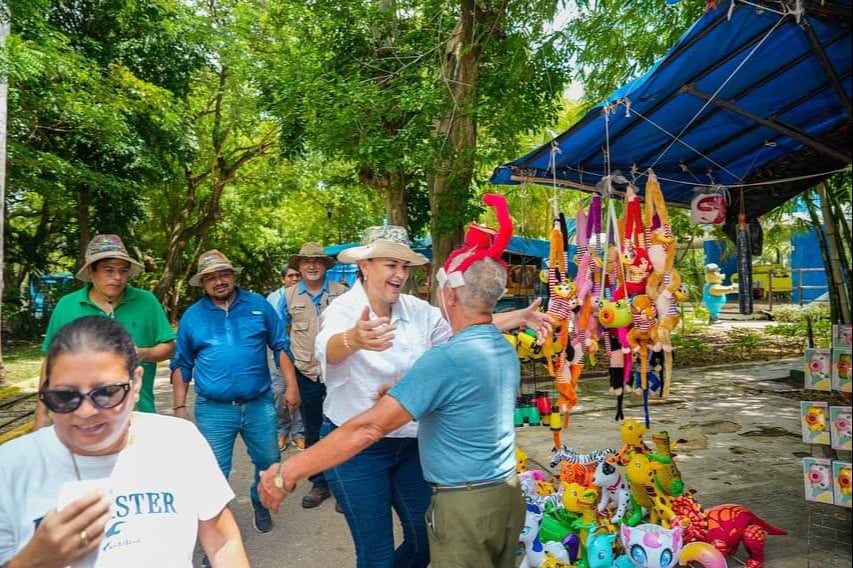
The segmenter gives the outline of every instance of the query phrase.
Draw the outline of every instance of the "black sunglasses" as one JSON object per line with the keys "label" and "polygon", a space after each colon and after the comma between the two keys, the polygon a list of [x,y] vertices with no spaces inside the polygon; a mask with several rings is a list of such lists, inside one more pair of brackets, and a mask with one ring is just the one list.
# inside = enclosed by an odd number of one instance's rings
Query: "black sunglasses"
{"label": "black sunglasses", "polygon": [[121,404],[126,398],[131,386],[130,382],[102,386],[91,390],[87,393],[82,393],[78,390],[58,389],[48,389],[40,391],[38,396],[48,409],[55,413],[63,414],[72,413],[80,407],[84,399],[88,399],[95,407],[102,409],[111,409]]}

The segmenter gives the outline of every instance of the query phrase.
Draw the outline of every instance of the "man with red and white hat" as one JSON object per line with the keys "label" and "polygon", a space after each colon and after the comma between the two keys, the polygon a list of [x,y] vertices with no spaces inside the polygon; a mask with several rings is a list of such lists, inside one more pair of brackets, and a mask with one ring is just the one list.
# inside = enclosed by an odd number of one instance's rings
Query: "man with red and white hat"
{"label": "man with red and white hat", "polygon": [[432,486],[432,504],[426,515],[432,566],[480,566],[515,567],[515,549],[524,519],[524,502],[515,472],[513,409],[521,372],[516,352],[501,334],[499,326],[505,329],[524,320],[536,325],[535,310],[539,302],[512,315],[492,316],[496,303],[505,291],[506,268],[500,258],[510,239],[512,228],[504,197],[488,194],[483,201],[496,209],[500,225],[498,232],[475,224],[470,227],[463,247],[454,251],[438,275],[441,312],[452,328],[453,336],[448,342],[432,347],[373,407],[336,428],[316,445],[283,464],[275,465],[263,473],[260,490],[263,504],[275,511],[300,479],[343,462],[413,419],[419,422],[418,442],[424,477]]}

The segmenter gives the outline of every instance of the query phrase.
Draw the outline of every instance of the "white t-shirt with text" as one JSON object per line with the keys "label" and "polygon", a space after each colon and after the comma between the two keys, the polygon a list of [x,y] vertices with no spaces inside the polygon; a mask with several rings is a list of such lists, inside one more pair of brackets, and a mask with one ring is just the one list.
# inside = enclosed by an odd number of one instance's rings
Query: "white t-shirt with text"
{"label": "white t-shirt with text", "polygon": [[[190,567],[200,521],[215,518],[235,495],[218,467],[210,446],[191,422],[173,417],[144,413],[133,413],[129,447],[112,456],[75,456],[82,480],[102,480],[93,482],[110,493],[113,501],[111,518],[106,525],[105,536],[96,553],[73,566],[112,567]],[[36,527],[50,510],[57,508],[60,493],[77,479],[70,451],[59,439],[53,427],[46,427],[0,446],[0,565],[8,561],[23,549],[32,538]]]}

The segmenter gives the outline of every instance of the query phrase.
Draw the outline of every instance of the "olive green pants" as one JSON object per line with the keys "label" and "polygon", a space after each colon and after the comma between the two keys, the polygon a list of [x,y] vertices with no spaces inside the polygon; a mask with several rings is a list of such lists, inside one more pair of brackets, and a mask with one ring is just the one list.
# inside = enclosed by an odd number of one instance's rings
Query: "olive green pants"
{"label": "olive green pants", "polygon": [[477,489],[434,492],[431,504],[426,513],[432,568],[512,568],[516,566],[515,551],[525,517],[525,503],[521,493],[517,477],[513,476],[503,484]]}

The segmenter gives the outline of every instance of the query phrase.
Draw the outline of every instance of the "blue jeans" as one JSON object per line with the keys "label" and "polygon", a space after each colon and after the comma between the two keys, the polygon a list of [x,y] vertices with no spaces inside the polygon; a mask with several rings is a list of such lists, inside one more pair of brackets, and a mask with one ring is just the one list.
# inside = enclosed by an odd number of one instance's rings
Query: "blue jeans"
{"label": "blue jeans", "polygon": [[282,376],[278,369],[271,368],[271,389],[273,393],[276,411],[278,428],[278,435],[294,439],[304,438],[304,431],[300,409],[292,413],[288,408],[284,399],[287,389]]}
{"label": "blue jeans", "polygon": [[[358,568],[423,568],[429,564],[429,549],[425,518],[431,499],[431,489],[423,477],[416,438],[385,438],[344,463],[325,472],[329,486],[343,510],[355,544]],[[403,530],[403,541],[395,551],[391,507],[400,518]],[[325,419],[320,436],[327,436],[336,426]]]}
{"label": "blue jeans", "polygon": [[[310,379],[297,369],[296,376],[301,399],[300,414],[301,414],[306,448],[316,443],[320,439],[323,422],[323,405],[326,394],[325,384]],[[308,478],[314,488],[324,488],[328,485],[323,472]]]}
{"label": "blue jeans", "polygon": [[238,433],[242,436],[250,458],[255,467],[255,477],[250,492],[253,505],[261,506],[257,488],[261,472],[280,460],[277,444],[277,423],[272,391],[268,391],[256,399],[240,405],[219,402],[197,394],[195,405],[195,417],[197,426],[210,445],[222,472],[227,479],[231,471],[234,443]]}

